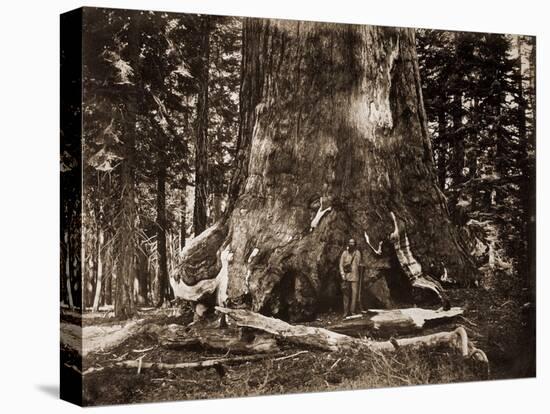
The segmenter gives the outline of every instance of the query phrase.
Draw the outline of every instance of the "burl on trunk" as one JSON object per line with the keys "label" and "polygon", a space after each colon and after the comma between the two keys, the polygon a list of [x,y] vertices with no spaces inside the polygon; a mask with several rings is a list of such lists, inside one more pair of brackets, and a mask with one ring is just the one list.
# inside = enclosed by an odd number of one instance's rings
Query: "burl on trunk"
{"label": "burl on trunk", "polygon": [[[241,126],[237,169],[226,219],[227,235],[223,242],[217,238],[218,257],[225,250],[227,259],[220,273],[226,278],[226,292],[229,302],[246,301],[253,310],[291,320],[312,318],[319,308],[339,300],[338,260],[347,240],[352,237],[359,241],[366,267],[375,258],[365,242],[365,232],[373,245],[388,239],[394,228],[391,212],[395,215],[399,231],[425,273],[436,273],[446,267],[449,277],[464,283],[474,277],[474,269],[457,233],[449,219],[445,198],[437,186],[431,146],[427,132],[415,48],[414,29],[275,20],[245,19],[243,38],[243,75],[241,89]],[[191,284],[198,282],[191,272],[182,272],[182,281]]]}

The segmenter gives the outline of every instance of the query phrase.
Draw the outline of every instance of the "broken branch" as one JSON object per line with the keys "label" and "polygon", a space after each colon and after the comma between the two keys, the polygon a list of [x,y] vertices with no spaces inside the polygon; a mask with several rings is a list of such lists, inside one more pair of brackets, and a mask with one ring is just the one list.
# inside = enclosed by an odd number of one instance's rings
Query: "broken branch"
{"label": "broken branch", "polygon": [[273,355],[251,355],[249,356],[238,356],[227,358],[221,358],[192,362],[171,363],[143,362],[141,360],[127,360],[104,366],[90,368],[82,372],[82,375],[87,375],[96,372],[103,371],[104,369],[117,367],[121,368],[138,369],[142,370],[147,369],[160,369],[164,370],[181,369],[191,369],[214,368],[221,365],[231,365],[255,361],[265,359]]}

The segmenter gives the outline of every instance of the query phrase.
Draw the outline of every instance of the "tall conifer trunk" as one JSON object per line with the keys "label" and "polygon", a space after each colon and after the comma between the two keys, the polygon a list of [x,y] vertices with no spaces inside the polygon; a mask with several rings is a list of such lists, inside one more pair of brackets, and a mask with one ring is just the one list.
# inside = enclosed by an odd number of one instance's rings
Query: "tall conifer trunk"
{"label": "tall conifer trunk", "polygon": [[167,223],[166,218],[166,163],[163,155],[164,149],[162,145],[162,148],[159,152],[159,167],[157,173],[157,246],[159,265],[159,300],[157,304],[159,307],[166,301],[171,300],[170,288],[168,276],[167,257],[166,234],[166,227]]}
{"label": "tall conifer trunk", "polygon": [[208,182],[208,113],[209,105],[208,101],[209,81],[210,47],[210,16],[201,16],[200,30],[201,36],[201,68],[199,76],[199,91],[197,101],[196,135],[195,150],[195,188],[193,226],[195,236],[202,232],[206,228],[207,220]]}

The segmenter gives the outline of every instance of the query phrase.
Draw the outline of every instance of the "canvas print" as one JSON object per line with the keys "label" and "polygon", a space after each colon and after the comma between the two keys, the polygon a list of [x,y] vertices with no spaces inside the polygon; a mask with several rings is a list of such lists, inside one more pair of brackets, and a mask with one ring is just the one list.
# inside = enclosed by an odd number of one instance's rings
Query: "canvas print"
{"label": "canvas print", "polygon": [[532,36],[146,11],[97,8],[83,8],[61,15],[61,281],[61,398],[83,406],[357,389],[529,377],[535,376],[535,243],[536,41]]}

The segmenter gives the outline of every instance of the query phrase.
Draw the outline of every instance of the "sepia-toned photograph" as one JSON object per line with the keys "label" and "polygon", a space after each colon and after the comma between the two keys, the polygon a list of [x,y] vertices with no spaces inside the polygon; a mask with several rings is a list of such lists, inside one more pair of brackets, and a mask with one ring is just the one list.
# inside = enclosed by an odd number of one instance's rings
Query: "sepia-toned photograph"
{"label": "sepia-toned photograph", "polygon": [[290,394],[536,377],[536,92],[536,43],[535,36],[321,22],[85,7],[61,15],[60,178],[60,398],[84,406]]}

